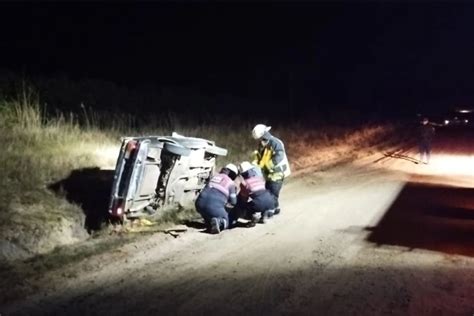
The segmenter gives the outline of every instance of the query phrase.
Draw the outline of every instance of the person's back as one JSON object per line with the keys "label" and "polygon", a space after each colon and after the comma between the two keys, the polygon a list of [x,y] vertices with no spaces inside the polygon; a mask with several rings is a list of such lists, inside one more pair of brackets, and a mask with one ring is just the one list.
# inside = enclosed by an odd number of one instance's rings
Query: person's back
{"label": "person's back", "polygon": [[209,228],[211,233],[219,233],[220,231],[229,227],[229,219],[226,207],[227,202],[228,204],[235,205],[237,201],[236,194],[236,187],[234,181],[237,175],[238,171],[237,167],[233,164],[229,164],[222,169],[220,173],[213,176],[199,195],[195,203],[197,212],[201,214]]}
{"label": "person's back", "polygon": [[426,142],[430,142],[431,143],[434,137],[435,133],[435,129],[431,124],[427,123],[428,124],[421,124],[419,127],[419,137],[420,141]]}
{"label": "person's back", "polygon": [[247,191],[247,195],[251,197],[255,195],[264,190],[265,190],[265,180],[261,174],[260,176],[254,168],[253,168],[248,170],[241,174],[242,176],[243,181],[241,183],[241,190],[243,190]]}
{"label": "person's back", "polygon": [[243,162],[241,165],[241,174],[242,180],[241,185],[241,189],[239,193],[239,197],[245,200],[245,207],[255,220],[262,219],[262,223],[273,214],[276,204],[274,196],[266,188],[266,182],[260,171],[258,166],[253,166],[248,162]]}
{"label": "person's back", "polygon": [[213,176],[200,194],[208,195],[212,196],[215,200],[220,201],[222,205],[225,205],[230,198],[230,202],[231,204],[234,197],[231,197],[232,186],[236,186],[233,181],[226,173],[220,173]]}

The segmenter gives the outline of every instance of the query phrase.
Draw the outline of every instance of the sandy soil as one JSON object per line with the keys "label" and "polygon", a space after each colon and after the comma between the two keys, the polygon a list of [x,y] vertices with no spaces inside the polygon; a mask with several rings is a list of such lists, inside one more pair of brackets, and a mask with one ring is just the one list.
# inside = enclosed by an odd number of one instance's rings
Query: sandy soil
{"label": "sandy soil", "polygon": [[[61,314],[75,315],[108,314],[202,314],[341,315],[345,314],[362,315],[474,315],[474,167],[472,154],[452,151],[439,140],[431,165],[416,164],[414,151],[399,150],[397,156],[380,154],[357,162],[323,171],[315,171],[293,178],[284,186],[281,200],[282,213],[268,223],[251,228],[238,228],[215,235],[206,234],[196,225],[189,225],[188,230],[175,238],[169,235],[157,234],[124,246],[118,250],[93,257],[38,277],[36,290],[34,294],[0,307],[0,315]],[[458,167],[443,169],[444,159],[454,164],[467,163],[468,172],[457,174]],[[453,135],[445,135],[447,144],[451,143]]]}

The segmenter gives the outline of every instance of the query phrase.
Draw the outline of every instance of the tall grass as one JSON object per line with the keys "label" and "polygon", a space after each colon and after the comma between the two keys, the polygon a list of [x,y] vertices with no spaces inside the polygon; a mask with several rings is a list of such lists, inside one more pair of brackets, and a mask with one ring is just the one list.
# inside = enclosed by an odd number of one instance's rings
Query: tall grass
{"label": "tall grass", "polygon": [[[0,160],[2,164],[0,168],[0,240],[8,242],[9,246],[1,249],[0,258],[14,256],[17,250],[25,254],[46,251],[61,243],[68,243],[87,238],[87,234],[83,231],[84,216],[78,206],[69,203],[51,192],[47,187],[52,183],[67,176],[73,170],[98,165],[103,150],[111,146],[117,146],[113,132],[102,132],[91,126],[82,127],[75,115],[48,117],[45,110],[40,108],[38,100],[31,91],[23,92],[17,99],[0,101]],[[20,249],[10,249],[16,246]]]}
{"label": "tall grass", "polygon": [[[120,143],[120,136],[168,135],[175,131],[186,136],[200,137],[214,140],[216,145],[228,148],[229,156],[219,159],[218,167],[230,162],[238,163],[249,158],[256,145],[250,134],[252,127],[259,122],[232,117],[220,118],[209,115],[199,120],[207,123],[196,124],[196,119],[167,112],[140,119],[128,114],[99,112],[85,106],[77,113],[53,113],[40,106],[37,95],[30,90],[25,89],[16,99],[0,100],[0,160],[3,164],[0,168],[0,241],[6,241],[25,255],[48,251],[59,245],[87,238],[83,225],[84,217],[79,206],[70,204],[66,199],[52,193],[48,188],[50,184],[65,178],[74,170],[92,167],[114,167]],[[286,126],[274,126],[272,132],[285,142],[292,169],[299,170],[347,157],[353,157],[358,150],[379,144],[387,128],[374,125],[351,129],[331,126],[314,128],[302,123],[294,122]],[[0,259],[10,255],[0,248]]]}

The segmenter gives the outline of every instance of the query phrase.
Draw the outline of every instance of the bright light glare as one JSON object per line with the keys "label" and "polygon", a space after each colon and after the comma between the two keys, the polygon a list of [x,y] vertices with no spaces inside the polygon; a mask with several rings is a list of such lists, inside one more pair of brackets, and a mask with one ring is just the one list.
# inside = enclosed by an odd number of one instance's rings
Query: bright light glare
{"label": "bright light glare", "polygon": [[474,177],[474,155],[457,155],[441,154],[433,156],[432,163],[429,169],[438,174],[455,175]]}
{"label": "bright light glare", "polygon": [[418,158],[418,153],[412,153],[406,156],[411,159],[403,159],[391,158],[383,163],[385,169],[400,171],[410,176],[409,181],[454,186],[459,187],[474,188],[474,155],[461,155],[442,153],[433,153],[429,164],[420,163]]}
{"label": "bright light glare", "polygon": [[103,169],[115,169],[115,166],[119,152],[121,146],[102,145],[93,150],[100,168]]}
{"label": "bright light glare", "polygon": [[412,177],[411,181],[419,181],[421,182],[470,188],[474,188],[474,156],[470,155],[435,154],[428,165],[423,164],[413,165],[406,171],[416,177]]}

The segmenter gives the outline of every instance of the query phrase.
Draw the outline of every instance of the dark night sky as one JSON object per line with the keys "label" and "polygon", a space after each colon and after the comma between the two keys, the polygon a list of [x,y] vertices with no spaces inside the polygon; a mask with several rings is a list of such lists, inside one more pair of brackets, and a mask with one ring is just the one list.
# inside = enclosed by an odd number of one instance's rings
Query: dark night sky
{"label": "dark night sky", "polygon": [[289,102],[301,107],[359,107],[373,110],[474,104],[474,5],[467,2],[359,2],[262,2],[258,4],[238,2],[197,2],[93,3],[44,3],[0,4],[0,68],[36,75],[66,74],[75,78],[101,78],[127,85],[138,85],[149,82],[167,85],[190,86],[210,94],[226,93],[247,98],[261,98]]}

